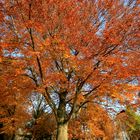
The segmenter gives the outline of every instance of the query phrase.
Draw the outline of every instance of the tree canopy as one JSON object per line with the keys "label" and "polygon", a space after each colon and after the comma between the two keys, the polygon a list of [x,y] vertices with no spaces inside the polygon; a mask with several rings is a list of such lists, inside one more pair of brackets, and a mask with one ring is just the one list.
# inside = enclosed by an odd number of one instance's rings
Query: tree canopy
{"label": "tree canopy", "polygon": [[[4,0],[0,2],[0,89],[0,114],[2,122],[8,126],[10,131],[9,122],[9,117],[12,123],[18,122],[23,123],[22,119],[16,116],[20,116],[29,120],[30,116],[30,103],[29,98],[34,94],[42,96],[44,101],[49,107],[48,112],[54,117],[56,132],[56,140],[68,140],[68,128],[77,119],[81,122],[77,124],[80,126],[85,122],[86,131],[92,132],[93,137],[99,135],[105,135],[105,131],[103,127],[107,127],[106,124],[110,119],[104,106],[110,101],[118,101],[119,104],[126,105],[130,104],[136,98],[136,94],[139,90],[140,65],[139,28],[139,0],[119,0],[115,1],[103,0],[33,0]],[[84,133],[83,128],[79,127],[78,129]],[[107,131],[112,128],[110,125]],[[69,137],[73,136],[72,132]]]}

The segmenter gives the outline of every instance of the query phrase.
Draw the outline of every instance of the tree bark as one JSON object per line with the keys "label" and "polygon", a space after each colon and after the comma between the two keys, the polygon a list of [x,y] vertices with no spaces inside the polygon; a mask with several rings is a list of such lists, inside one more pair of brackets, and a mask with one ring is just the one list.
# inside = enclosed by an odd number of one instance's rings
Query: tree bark
{"label": "tree bark", "polygon": [[56,140],[68,140],[68,123],[63,123],[65,124],[58,124],[57,131],[57,136]]}

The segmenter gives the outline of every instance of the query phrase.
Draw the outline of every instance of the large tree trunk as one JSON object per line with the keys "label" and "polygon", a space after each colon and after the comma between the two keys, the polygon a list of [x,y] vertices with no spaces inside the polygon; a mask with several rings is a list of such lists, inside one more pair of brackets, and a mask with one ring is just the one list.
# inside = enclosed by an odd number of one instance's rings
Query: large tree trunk
{"label": "large tree trunk", "polygon": [[67,91],[63,90],[65,91],[61,91],[59,96],[60,102],[59,100],[59,105],[57,111],[57,133],[56,140],[68,140],[68,120],[66,118],[67,114],[66,116],[66,101],[65,101],[66,99]]}
{"label": "large tree trunk", "polygon": [[57,131],[57,136],[56,140],[68,140],[68,123],[63,123],[65,124],[58,124]]}

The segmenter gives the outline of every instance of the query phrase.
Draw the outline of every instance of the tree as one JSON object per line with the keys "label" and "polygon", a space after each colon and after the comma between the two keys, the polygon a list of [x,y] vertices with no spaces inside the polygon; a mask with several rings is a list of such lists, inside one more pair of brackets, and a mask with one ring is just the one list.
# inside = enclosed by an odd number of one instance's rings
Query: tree
{"label": "tree", "polygon": [[37,92],[36,94],[32,95],[31,100],[32,108],[33,106],[32,113],[32,118],[29,122],[29,125],[26,126],[28,131],[31,132],[32,136],[32,139],[40,140],[41,139],[45,139],[43,138],[50,140],[51,138],[52,140],[54,136],[55,137],[56,122],[53,114],[48,112],[50,111],[48,110],[50,110],[48,105],[47,105],[43,96],[38,94]]}
{"label": "tree", "polygon": [[129,107],[126,108],[126,110],[122,110],[121,112],[116,115],[116,120],[115,118],[116,126],[116,138],[119,139],[125,139],[125,138],[134,140],[138,140],[140,136],[139,134],[140,128],[140,117],[139,113],[136,112],[137,110],[134,105],[133,108],[129,106]]}
{"label": "tree", "polygon": [[96,104],[87,104],[89,105],[85,108],[82,108],[78,116],[77,116],[70,121],[69,126],[69,139],[79,140],[80,139],[92,139],[96,140],[101,139],[109,140],[114,138],[114,125],[112,120],[109,116],[107,112],[103,108]]}
{"label": "tree", "polygon": [[92,0],[87,1],[81,0],[60,0],[62,1],[54,0],[14,0],[12,1],[6,0],[1,2],[1,13],[0,15],[2,18],[0,22],[1,38],[1,64],[6,58],[12,64],[10,68],[13,73],[15,78],[11,80],[11,78],[6,81],[6,83],[12,83],[12,87],[17,91],[7,92],[11,94],[16,93],[20,93],[20,96],[27,96],[35,92],[42,94],[45,98],[53,113],[57,123],[57,140],[68,140],[68,125],[71,119],[76,116],[83,107],[89,104],[104,102],[106,95],[112,99],[119,99],[120,103],[128,103],[128,101],[132,101],[135,91],[139,90],[139,86],[135,86],[129,83],[136,80],[136,82],[140,72],[139,59],[139,30],[138,16],[139,0],[130,1],[120,0],[116,1],[100,0],[96,1]]}
{"label": "tree", "polygon": [[128,109],[126,113],[127,113],[128,117],[128,121],[125,122],[128,128],[127,130],[129,135],[132,140],[135,140],[136,138],[136,140],[140,138],[139,132],[140,130],[140,115],[137,113],[136,112],[134,109]]}

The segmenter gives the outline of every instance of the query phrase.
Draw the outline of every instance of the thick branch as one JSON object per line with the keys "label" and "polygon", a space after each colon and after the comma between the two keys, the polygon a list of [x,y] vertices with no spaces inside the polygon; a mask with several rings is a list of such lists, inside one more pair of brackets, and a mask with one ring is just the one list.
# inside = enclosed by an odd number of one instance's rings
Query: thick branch
{"label": "thick branch", "polygon": [[101,85],[100,83],[99,85],[95,86],[95,87],[88,91],[86,92],[88,93],[84,94],[85,97],[89,96],[92,92],[98,89]]}
{"label": "thick branch", "polygon": [[57,111],[56,106],[52,99],[51,98],[49,93],[48,92],[48,88],[46,86],[45,90],[45,94],[44,95],[46,99],[54,114],[57,122],[58,119],[57,116]]}

